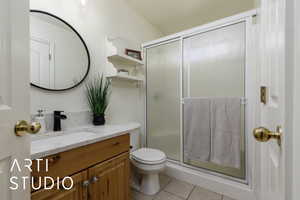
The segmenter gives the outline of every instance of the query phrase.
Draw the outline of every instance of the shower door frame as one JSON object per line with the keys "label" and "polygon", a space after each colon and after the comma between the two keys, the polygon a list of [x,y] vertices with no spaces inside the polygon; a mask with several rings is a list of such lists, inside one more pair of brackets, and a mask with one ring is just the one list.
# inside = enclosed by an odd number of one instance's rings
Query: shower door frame
{"label": "shower door frame", "polygon": [[[258,96],[256,92],[259,87],[256,79],[258,72],[256,65],[254,47],[253,45],[256,38],[255,30],[256,31],[254,18],[257,14],[256,9],[226,18],[204,25],[181,32],[142,44],[145,61],[145,74],[146,78],[145,89],[145,130],[143,136],[143,145],[147,147],[147,58],[146,51],[147,49],[174,42],[180,41],[180,67],[179,72],[180,81],[179,85],[180,103],[180,147],[180,160],[178,161],[168,159],[168,161],[190,169],[198,171],[207,174],[223,178],[229,182],[227,183],[238,183],[249,186],[249,189],[253,189],[252,175],[254,174],[254,143],[251,131],[258,123],[258,119],[256,119],[257,113],[252,111],[256,111],[258,104],[257,102]],[[245,23],[245,63],[244,67],[245,71],[245,97],[247,101],[247,105],[245,111],[245,132],[244,130],[245,138],[245,179],[237,178],[207,169],[199,167],[195,167],[184,163],[183,146],[183,104],[184,66],[184,52],[183,43],[184,39],[197,35],[239,23]]]}

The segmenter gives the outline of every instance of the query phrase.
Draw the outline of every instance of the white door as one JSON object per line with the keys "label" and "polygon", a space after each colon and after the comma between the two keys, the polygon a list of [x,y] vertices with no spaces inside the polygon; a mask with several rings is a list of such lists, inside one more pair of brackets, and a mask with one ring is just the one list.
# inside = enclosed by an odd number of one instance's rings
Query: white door
{"label": "white door", "polygon": [[276,131],[276,126],[281,126],[283,131],[281,146],[279,146],[276,139],[270,139],[268,142],[260,143],[261,153],[261,161],[260,165],[261,169],[260,182],[260,189],[261,191],[260,200],[285,200],[285,144],[284,140],[285,126],[285,74],[285,0],[261,0],[261,11],[259,17],[260,41],[260,58],[261,80],[261,85],[267,87],[267,100],[266,104],[261,103],[261,126],[266,128],[272,131]]}
{"label": "white door", "polygon": [[48,42],[37,39],[32,38],[30,41],[30,52],[31,50],[30,56],[31,60],[30,65],[31,73],[31,82],[35,84],[36,85],[46,88],[53,88],[54,84],[52,84],[54,81],[53,71],[51,71],[50,64],[51,55],[50,54],[50,43]]}
{"label": "white door", "polygon": [[[22,161],[26,158],[30,158],[30,138],[26,136],[22,137],[17,137],[14,133],[14,126],[17,120],[30,120],[29,111],[29,0],[0,0],[0,200],[30,200],[30,193],[29,184],[27,184],[25,190],[22,190],[21,177],[29,177],[29,171],[22,170],[19,172],[16,167],[11,173],[10,170],[13,160],[16,159],[23,165]],[[15,185],[10,184],[10,177],[14,176],[18,178],[17,182],[19,186],[18,190],[12,190],[8,188]]]}

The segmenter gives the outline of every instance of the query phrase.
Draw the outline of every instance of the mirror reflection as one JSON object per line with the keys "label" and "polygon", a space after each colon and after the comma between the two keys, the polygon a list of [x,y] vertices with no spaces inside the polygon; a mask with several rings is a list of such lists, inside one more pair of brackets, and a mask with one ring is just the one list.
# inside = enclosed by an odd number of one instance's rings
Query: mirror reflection
{"label": "mirror reflection", "polygon": [[30,40],[31,50],[31,84],[40,88],[50,90],[66,90],[77,86],[84,80],[89,70],[89,63],[90,63],[88,50],[81,36],[71,26],[61,19],[51,14],[40,11],[31,11],[30,20],[30,24],[31,36]]}

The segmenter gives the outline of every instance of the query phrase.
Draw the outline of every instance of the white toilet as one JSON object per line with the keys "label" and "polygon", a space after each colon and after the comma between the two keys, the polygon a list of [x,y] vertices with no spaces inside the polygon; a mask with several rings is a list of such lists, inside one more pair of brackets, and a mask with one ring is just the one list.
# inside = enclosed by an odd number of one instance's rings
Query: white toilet
{"label": "white toilet", "polygon": [[132,140],[132,150],[131,154],[132,182],[132,187],[137,190],[145,194],[150,195],[156,194],[160,189],[159,177],[159,173],[163,171],[165,167],[166,159],[167,159],[165,153],[161,151],[156,149],[146,148],[137,148],[136,142],[133,141],[137,138],[133,137],[139,137],[135,134],[131,134]]}

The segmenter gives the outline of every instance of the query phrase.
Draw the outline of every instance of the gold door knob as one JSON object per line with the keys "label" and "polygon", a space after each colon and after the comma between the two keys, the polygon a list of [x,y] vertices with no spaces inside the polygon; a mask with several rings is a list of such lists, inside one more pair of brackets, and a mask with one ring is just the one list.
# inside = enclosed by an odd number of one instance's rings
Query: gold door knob
{"label": "gold door knob", "polygon": [[34,123],[29,124],[24,120],[20,120],[22,121],[18,121],[15,126],[15,134],[18,136],[22,136],[26,134],[27,133],[31,134],[35,134],[38,133],[41,128],[41,124],[37,122],[32,122]]}
{"label": "gold door knob", "polygon": [[268,129],[263,127],[255,128],[253,132],[253,134],[256,140],[260,142],[266,142],[270,140],[271,139],[277,139],[279,147],[281,144],[282,129],[281,126],[278,126],[275,133],[269,130]]}

